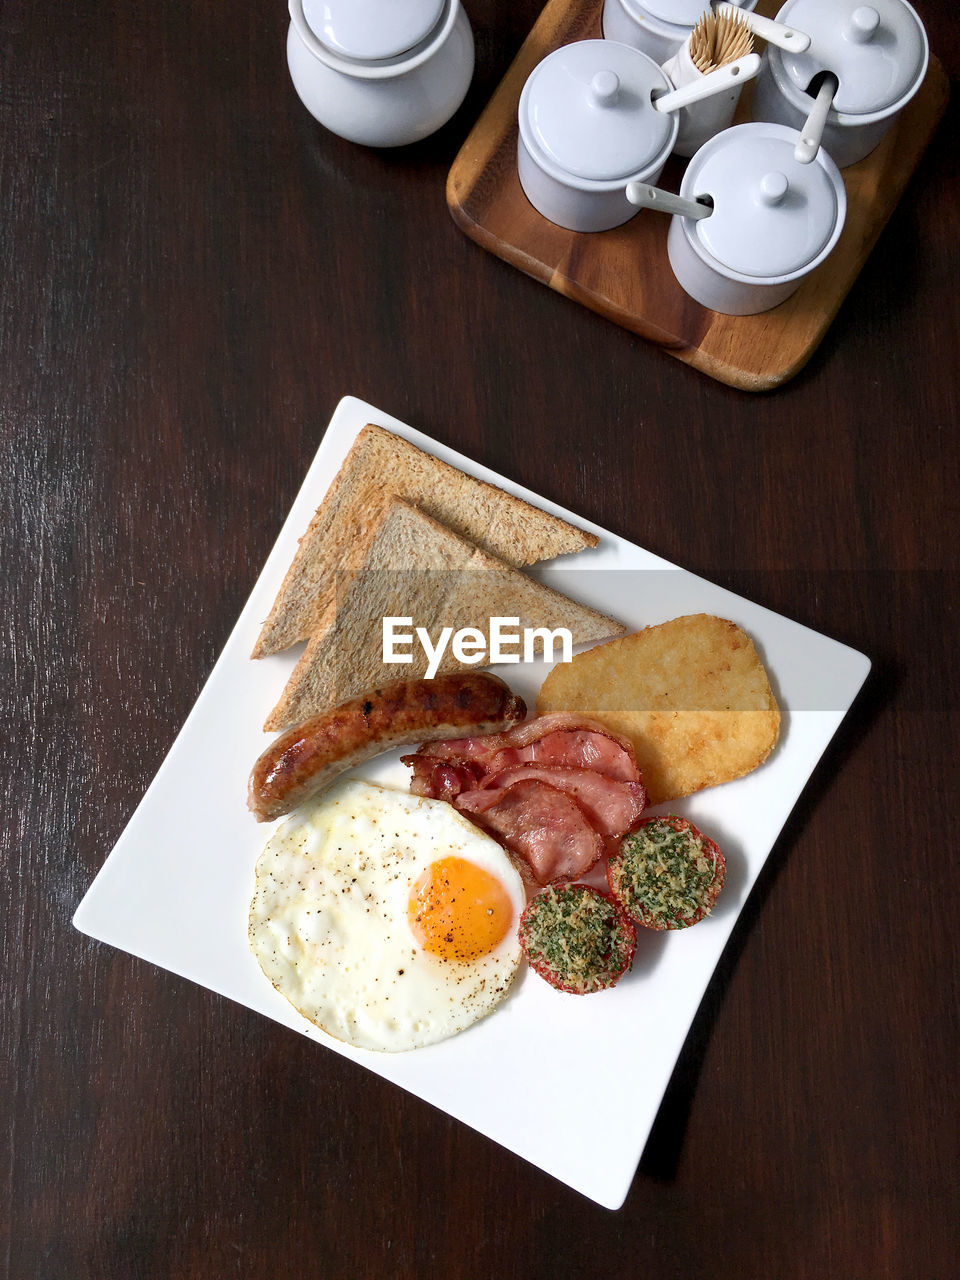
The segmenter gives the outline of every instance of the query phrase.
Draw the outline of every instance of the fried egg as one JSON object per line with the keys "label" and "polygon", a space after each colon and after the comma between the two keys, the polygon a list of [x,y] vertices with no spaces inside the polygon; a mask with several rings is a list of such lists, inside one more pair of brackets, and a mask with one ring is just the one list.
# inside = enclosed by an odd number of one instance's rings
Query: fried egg
{"label": "fried egg", "polygon": [[356,1047],[393,1052],[424,1046],[450,1037],[491,1012],[506,994],[522,957],[516,929],[526,900],[520,876],[499,844],[463,818],[451,805],[356,780],[345,780],[289,817],[269,840],[258,861],[249,918],[249,944],[266,977],[298,1011],[329,1034]]}

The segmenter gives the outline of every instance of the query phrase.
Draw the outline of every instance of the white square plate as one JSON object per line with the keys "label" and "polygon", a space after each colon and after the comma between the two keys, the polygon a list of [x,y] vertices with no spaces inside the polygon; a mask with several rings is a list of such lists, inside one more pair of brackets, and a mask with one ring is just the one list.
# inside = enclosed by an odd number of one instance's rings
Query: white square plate
{"label": "white square plate", "polygon": [[[267,1015],[376,1072],[469,1125],[602,1205],[617,1209],[625,1198],[678,1054],[737,915],[792,807],[870,669],[865,656],[685,572],[489,471],[363,402],[349,397],[340,402],[283,529],[233,632],[174,745],[74,917],[76,928]],[[404,1054],[381,1054],[347,1047],[308,1023],[271,987],[247,948],[246,925],[257,857],[269,834],[246,810],[247,773],[267,741],[260,727],[283,687],[297,651],[254,662],[248,656],[301,536],[358,432],[372,421],[469,473],[598,534],[599,547],[537,567],[536,577],[576,599],[607,612],[634,629],[688,613],[707,612],[736,621],[752,636],[769,672],[783,715],[780,744],[764,765],[746,777],[671,805],[718,841],[728,860],[727,884],[713,915],[689,932],[643,935],[632,972],[614,989],[585,998],[558,993],[534,975],[522,972],[510,997],[493,1015],[449,1041]],[[610,1062],[630,1063],[633,1106],[625,1110],[615,1094],[594,1093],[590,1126],[556,1125],[552,1118],[571,1100],[570,1081],[592,1081],[604,1075]],[[498,670],[533,708],[546,664],[501,665]],[[359,769],[360,776],[406,786],[408,774],[396,752]],[[536,1106],[516,1081],[535,1080]]]}

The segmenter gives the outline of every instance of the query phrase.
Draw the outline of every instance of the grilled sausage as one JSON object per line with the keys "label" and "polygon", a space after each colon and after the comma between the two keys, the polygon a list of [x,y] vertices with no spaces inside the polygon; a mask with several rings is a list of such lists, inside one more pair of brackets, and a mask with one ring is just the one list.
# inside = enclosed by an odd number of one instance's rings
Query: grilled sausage
{"label": "grilled sausage", "polygon": [[317,715],[281,734],[260,756],[251,773],[247,804],[259,822],[273,820],[328,788],[337,776],[374,756],[404,744],[503,731],[524,719],[526,706],[500,678],[484,673],[461,673],[424,680],[391,683]]}

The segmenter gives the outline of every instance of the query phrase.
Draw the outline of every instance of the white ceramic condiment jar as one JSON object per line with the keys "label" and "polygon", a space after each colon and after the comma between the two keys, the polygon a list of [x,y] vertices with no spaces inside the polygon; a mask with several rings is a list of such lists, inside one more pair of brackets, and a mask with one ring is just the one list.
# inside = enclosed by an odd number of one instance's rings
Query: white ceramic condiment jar
{"label": "white ceramic condiment jar", "polygon": [[[605,0],[602,15],[603,37],[632,45],[661,63],[673,57],[688,38],[693,28],[711,5],[710,0]],[[751,10],[756,6],[757,0],[731,0],[741,8]]]}
{"label": "white ceramic condiment jar", "polygon": [[325,127],[348,140],[376,147],[403,146],[428,136],[446,122],[461,104],[471,81],[474,65],[474,44],[470,24],[459,0],[289,0],[290,24],[287,41],[287,60],[294,87],[307,109]]}
{"label": "white ceramic condiment jar", "polygon": [[673,271],[684,291],[707,308],[727,314],[746,315],[769,310],[790,296],[833,249],[842,231],[846,209],[845,187],[837,166],[822,149],[814,162],[805,165],[794,158],[798,133],[782,125],[756,122],[735,126],[709,140],[691,159],[681,184],[681,197],[713,201],[712,215],[696,220],[675,215],[668,230],[668,255]]}
{"label": "white ceramic condiment jar", "polygon": [[824,128],[822,144],[841,167],[855,163],[871,152],[921,85],[929,62],[929,45],[922,22],[908,0],[872,0],[866,5],[853,0],[790,0],[777,14],[777,20],[804,30],[812,39],[804,53],[789,53],[769,45],[753,94],[753,118],[782,123],[799,129],[811,110],[812,99],[807,89],[820,72],[835,73],[840,83]]}
{"label": "white ceramic condiment jar", "polygon": [[637,208],[626,199],[625,188],[630,180],[656,182],[675,141],[678,129],[677,112],[667,113],[654,109],[652,94],[669,92],[673,87],[667,76],[651,58],[619,42],[588,40],[562,46],[546,56],[528,77],[519,102],[518,173],[526,197],[545,218],[574,231],[599,231],[618,226],[636,214]]}

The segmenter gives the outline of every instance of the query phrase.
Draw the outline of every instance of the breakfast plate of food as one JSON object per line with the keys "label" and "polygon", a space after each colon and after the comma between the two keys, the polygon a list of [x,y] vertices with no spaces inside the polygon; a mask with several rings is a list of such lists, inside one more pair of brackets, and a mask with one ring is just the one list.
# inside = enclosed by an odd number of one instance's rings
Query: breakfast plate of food
{"label": "breakfast plate of food", "polygon": [[[508,481],[357,398],[341,400],[266,565],[183,729],[73,918],[81,931],[222,994],[340,1053],[446,1112],[606,1207],[622,1205],[696,1009],[741,909],[790,811],[870,670],[864,655],[703,580]],[[574,1079],[593,1080],[612,1062],[630,1063],[632,1105],[626,1112],[615,1090],[593,1095],[591,1125],[556,1125]],[[515,1082],[536,1081],[536,1103]]]}

